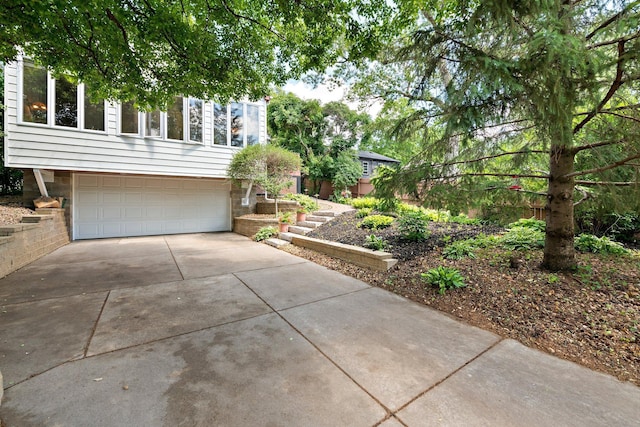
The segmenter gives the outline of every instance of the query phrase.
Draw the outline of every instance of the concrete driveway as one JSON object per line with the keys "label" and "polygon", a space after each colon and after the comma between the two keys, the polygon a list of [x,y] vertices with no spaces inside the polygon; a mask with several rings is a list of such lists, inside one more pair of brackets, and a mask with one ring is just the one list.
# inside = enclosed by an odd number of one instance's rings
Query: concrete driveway
{"label": "concrete driveway", "polygon": [[5,396],[0,407],[0,418],[9,426],[421,426],[514,425],[640,426],[640,388],[525,347],[516,342],[461,323],[435,311],[233,233],[164,236],[75,242],[0,280],[0,369],[4,377]]}

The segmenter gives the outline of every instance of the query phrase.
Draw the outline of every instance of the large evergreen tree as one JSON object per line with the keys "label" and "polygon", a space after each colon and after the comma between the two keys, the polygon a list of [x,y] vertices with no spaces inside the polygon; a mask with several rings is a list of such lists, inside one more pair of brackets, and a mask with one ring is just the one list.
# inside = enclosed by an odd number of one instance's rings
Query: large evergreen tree
{"label": "large evergreen tree", "polygon": [[[543,266],[553,270],[573,268],[576,263],[574,253],[574,206],[589,196],[591,187],[626,186],[628,191],[638,191],[637,175],[631,173],[640,159],[640,110],[637,101],[640,88],[640,2],[628,0],[596,1],[549,0],[525,2],[513,0],[426,1],[421,4],[422,16],[405,39],[393,41],[397,56],[384,58],[386,68],[399,77],[399,84],[383,87],[386,98],[407,97],[417,111],[411,119],[420,121],[430,131],[422,151],[402,172],[413,181],[415,177],[461,187],[491,176],[509,178],[517,173],[520,178],[542,179],[547,181],[546,198],[547,226]],[[602,174],[615,168],[626,170],[627,179],[619,183],[602,180]],[[531,162],[522,164],[524,156],[546,154],[547,164],[543,169]],[[576,159],[591,152],[591,167],[576,170]],[[507,158],[513,159],[513,171],[494,170],[495,165],[504,165]],[[400,176],[386,181],[397,184],[404,182]],[[452,158],[451,143],[457,146]]]}

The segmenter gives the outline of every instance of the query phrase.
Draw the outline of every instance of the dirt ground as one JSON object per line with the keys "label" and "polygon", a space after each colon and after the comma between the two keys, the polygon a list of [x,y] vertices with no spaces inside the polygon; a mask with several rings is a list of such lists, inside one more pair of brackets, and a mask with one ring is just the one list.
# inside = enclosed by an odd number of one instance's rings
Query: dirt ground
{"label": "dirt ground", "polygon": [[[571,273],[552,273],[539,269],[543,251],[513,252],[494,248],[478,250],[474,259],[446,260],[441,257],[441,251],[448,241],[468,238],[481,232],[488,234],[499,232],[501,228],[430,223],[431,237],[421,244],[402,241],[394,227],[374,233],[390,243],[388,250],[400,261],[387,272],[373,272],[310,250],[288,245],[285,250],[325,266],[449,314],[463,321],[557,356],[612,375],[640,386],[640,257],[621,257],[578,254],[579,268]],[[352,213],[344,215],[314,231],[310,236],[361,246],[371,231],[357,228],[358,219]],[[468,287],[448,291],[443,295],[422,280],[420,274],[440,265],[458,268]]]}

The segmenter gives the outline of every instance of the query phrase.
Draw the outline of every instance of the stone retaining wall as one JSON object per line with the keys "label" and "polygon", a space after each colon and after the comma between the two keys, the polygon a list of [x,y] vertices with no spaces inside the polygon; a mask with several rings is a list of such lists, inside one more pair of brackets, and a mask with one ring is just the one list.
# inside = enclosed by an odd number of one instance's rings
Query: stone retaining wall
{"label": "stone retaining wall", "polygon": [[333,257],[338,258],[356,265],[378,271],[386,271],[398,262],[391,253],[380,251],[375,251],[361,247],[334,242],[298,235],[292,235],[291,243],[326,254]]}
{"label": "stone retaining wall", "polygon": [[69,243],[69,235],[66,222],[64,209],[41,208],[36,210],[36,215],[24,215],[21,224],[16,224],[0,226],[0,278],[4,277],[12,272]]}
{"label": "stone retaining wall", "polygon": [[233,230],[234,232],[248,237],[252,237],[263,227],[271,226],[277,229],[278,227],[278,220],[274,216],[268,217],[259,217],[252,215],[244,216],[234,218]]}

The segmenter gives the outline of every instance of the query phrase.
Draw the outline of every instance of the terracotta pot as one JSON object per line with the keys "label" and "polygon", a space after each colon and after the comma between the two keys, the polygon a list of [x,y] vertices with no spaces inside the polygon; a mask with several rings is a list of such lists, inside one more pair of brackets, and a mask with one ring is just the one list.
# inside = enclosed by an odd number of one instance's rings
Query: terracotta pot
{"label": "terracotta pot", "polygon": [[297,222],[301,222],[306,220],[306,213],[304,212],[297,212],[296,216],[296,220]]}
{"label": "terracotta pot", "polygon": [[286,232],[288,232],[289,228],[289,224],[285,223],[279,223],[279,231],[283,233]]}

